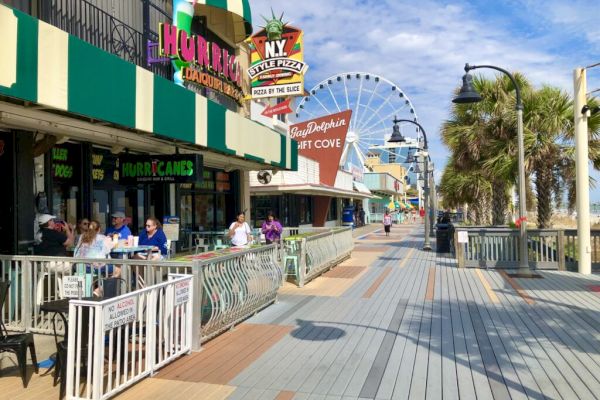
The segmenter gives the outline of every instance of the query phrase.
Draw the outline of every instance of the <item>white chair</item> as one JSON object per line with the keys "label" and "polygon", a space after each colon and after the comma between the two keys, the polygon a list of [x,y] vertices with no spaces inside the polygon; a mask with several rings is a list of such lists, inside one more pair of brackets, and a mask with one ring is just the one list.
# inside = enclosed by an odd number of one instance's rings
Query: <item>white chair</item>
{"label": "white chair", "polygon": [[195,237],[194,242],[195,240],[195,254],[199,254],[201,252],[208,252],[209,250],[209,246],[206,242],[204,238],[199,237]]}
{"label": "white chair", "polygon": [[166,245],[167,253],[165,257],[166,259],[170,259],[172,254],[172,240],[168,239],[167,238]]}

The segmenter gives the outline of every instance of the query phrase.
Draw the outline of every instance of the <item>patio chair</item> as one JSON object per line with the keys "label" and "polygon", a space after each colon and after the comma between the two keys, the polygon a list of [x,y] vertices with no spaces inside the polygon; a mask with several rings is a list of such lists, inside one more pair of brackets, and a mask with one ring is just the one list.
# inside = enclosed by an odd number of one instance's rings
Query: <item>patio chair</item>
{"label": "patio chair", "polygon": [[224,244],[222,239],[216,239],[216,243],[214,247],[215,250],[226,249],[230,247],[229,245]]}
{"label": "patio chair", "polygon": [[[11,352],[16,355],[18,364],[24,387],[27,387],[26,373],[27,365],[27,349],[29,348],[31,357],[34,367],[36,373],[38,373],[38,368],[34,342],[34,338],[32,333],[17,334],[9,335],[0,317],[0,353],[5,352]],[[0,311],[4,306],[10,285],[10,281],[0,281]]]}
{"label": "patio chair", "polygon": [[201,249],[203,253],[209,251],[209,245],[206,243],[204,238],[196,237],[195,240],[195,254],[199,254],[200,252]]}

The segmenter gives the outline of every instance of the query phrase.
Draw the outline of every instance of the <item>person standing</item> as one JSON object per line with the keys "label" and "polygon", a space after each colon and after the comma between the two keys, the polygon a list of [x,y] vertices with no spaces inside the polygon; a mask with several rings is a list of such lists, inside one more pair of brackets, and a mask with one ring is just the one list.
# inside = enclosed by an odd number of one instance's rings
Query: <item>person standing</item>
{"label": "person standing", "polygon": [[249,226],[245,221],[245,214],[242,212],[238,213],[235,221],[230,225],[228,235],[231,239],[232,245],[236,247],[242,246],[246,246],[252,239],[251,233],[252,232]]}
{"label": "person standing", "polygon": [[263,223],[261,228],[262,232],[265,236],[266,244],[276,243],[280,243],[281,235],[283,228],[280,222],[276,219],[272,213],[269,213],[266,220]]}
{"label": "person standing", "polygon": [[392,220],[391,215],[390,215],[388,210],[386,210],[384,215],[383,218],[383,223],[384,229],[386,236],[389,236],[391,228],[392,222]]}
{"label": "person standing", "polygon": [[359,216],[360,226],[364,226],[365,224],[365,212],[363,208],[361,206],[359,209]]}
{"label": "person standing", "polygon": [[106,236],[112,237],[116,234],[118,234],[118,240],[127,240],[131,234],[130,230],[125,223],[126,215],[122,212],[118,211],[111,214],[111,227],[106,228]]}
{"label": "person standing", "polygon": [[36,255],[52,256],[63,257],[67,257],[67,249],[74,244],[74,235],[72,227],[67,223],[57,223],[55,215],[43,214],[38,217],[38,219],[41,235],[41,243],[36,247],[35,252]]}

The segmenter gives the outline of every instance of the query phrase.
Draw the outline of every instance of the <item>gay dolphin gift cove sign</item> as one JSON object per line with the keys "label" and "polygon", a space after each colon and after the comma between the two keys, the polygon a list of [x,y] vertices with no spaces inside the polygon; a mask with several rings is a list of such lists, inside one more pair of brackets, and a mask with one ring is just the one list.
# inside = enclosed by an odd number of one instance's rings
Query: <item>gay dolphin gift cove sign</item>
{"label": "gay dolphin gift cove sign", "polygon": [[191,183],[200,182],[202,178],[203,160],[201,155],[193,154],[176,154],[172,155],[124,155],[119,158],[120,174],[120,184],[159,183]]}
{"label": "gay dolphin gift cove sign", "polygon": [[272,19],[268,21],[264,28],[248,39],[248,44],[251,51],[251,65],[247,72],[251,82],[252,98],[298,96],[304,95],[304,75],[308,67],[303,61],[303,32],[295,27],[288,25],[282,21],[283,15],[278,19],[272,14]]}
{"label": "gay dolphin gift cove sign", "polygon": [[352,112],[351,109],[338,113],[292,125],[289,130],[290,137],[298,142],[299,154],[303,155],[319,162],[321,182],[327,185],[334,186],[340,160],[343,150]]}

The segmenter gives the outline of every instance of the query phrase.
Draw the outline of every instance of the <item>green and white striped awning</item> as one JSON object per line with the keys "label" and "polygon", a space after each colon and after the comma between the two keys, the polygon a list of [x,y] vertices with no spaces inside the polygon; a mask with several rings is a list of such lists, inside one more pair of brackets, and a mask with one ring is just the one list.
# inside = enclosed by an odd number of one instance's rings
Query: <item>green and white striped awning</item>
{"label": "green and white striped awning", "polygon": [[56,109],[173,139],[198,145],[223,154],[233,155],[274,167],[295,170],[297,166],[297,143],[275,131],[248,119],[144,69],[97,48],[57,28],[0,4],[0,95],[9,96]]}

